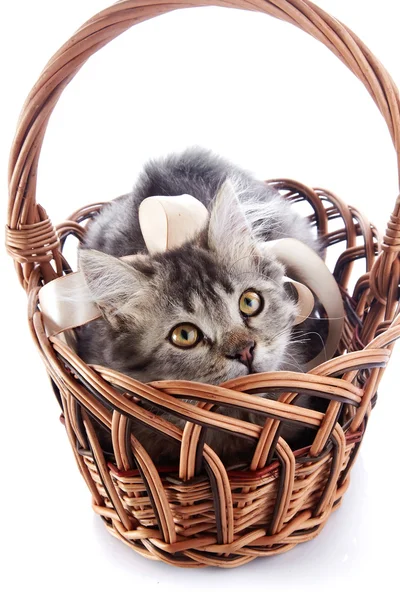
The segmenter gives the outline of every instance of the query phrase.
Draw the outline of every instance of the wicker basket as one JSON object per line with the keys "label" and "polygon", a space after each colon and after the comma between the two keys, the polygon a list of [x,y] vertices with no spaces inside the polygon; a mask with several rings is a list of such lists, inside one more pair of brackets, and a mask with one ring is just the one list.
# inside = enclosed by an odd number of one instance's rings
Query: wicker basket
{"label": "wicker basket", "polygon": [[[86,224],[100,206],[88,206],[67,219],[59,228],[54,228],[44,209],[35,202],[37,163],[49,117],[64,88],[93,53],[136,23],[181,7],[214,5],[260,11],[292,23],[321,41],[349,67],[365,86],[384,116],[400,161],[400,96],[389,75],[364,44],[346,27],[307,0],[198,0],[194,2],[159,0],[123,0],[92,18],[53,56],[31,92],[22,111],[10,159],[10,195],[6,247],[15,262],[20,281],[28,295],[30,328],[62,408],[62,418],[80,471],[93,495],[93,507],[111,533],[145,556],[183,567],[217,566],[234,568],[257,557],[278,554],[316,536],[339,503],[349,483],[349,474],[361,442],[382,374],[391,354],[393,343],[400,334],[399,304],[400,196],[397,201],[382,241],[363,215],[323,189],[312,189],[290,180],[272,182],[287,199],[308,203],[312,210],[311,219],[328,246],[345,241],[345,248],[335,264],[334,275],[342,291],[346,312],[345,326],[337,357],[304,374],[283,372],[250,375],[217,387],[196,383],[169,381],[146,385],[102,367],[89,367],[58,337],[48,339],[44,330],[37,293],[43,284],[70,271],[62,252],[64,241],[69,234],[82,238]],[[228,470],[203,439],[208,426],[257,440],[250,466]],[[138,441],[130,433],[131,420],[138,420],[181,444],[180,461],[175,469],[157,468]],[[316,432],[311,446],[294,452],[279,434],[281,421],[299,423]],[[266,415],[264,427],[223,415],[212,409],[221,405],[237,406]],[[141,398],[188,419],[183,431],[142,407]],[[295,406],[300,392],[329,399],[326,414]],[[112,435],[113,455],[102,450],[93,423],[102,424]],[[354,263],[363,257],[367,268],[350,293],[348,287]],[[255,393],[279,390],[280,401],[260,400]],[[188,405],[181,398],[196,398],[198,404]]]}

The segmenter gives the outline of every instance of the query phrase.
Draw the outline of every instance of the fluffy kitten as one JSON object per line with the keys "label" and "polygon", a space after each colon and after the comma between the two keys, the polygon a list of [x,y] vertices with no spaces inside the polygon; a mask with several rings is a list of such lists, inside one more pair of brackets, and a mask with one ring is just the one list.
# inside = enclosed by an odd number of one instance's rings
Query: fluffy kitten
{"label": "fluffy kitten", "polygon": [[[295,237],[318,251],[318,243],[313,236],[310,225],[271,187],[255,179],[248,173],[207,151],[193,149],[146,165],[132,193],[122,196],[103,208],[90,224],[79,254],[80,265],[93,298],[104,316],[80,329],[78,337],[79,353],[86,362],[105,365],[139,380],[184,379],[215,384],[250,373],[286,369],[302,370],[307,358],[300,346],[289,342],[297,307],[282,280],[284,268],[269,251],[264,251],[260,242],[285,237]],[[192,241],[177,249],[149,256],[139,227],[138,208],[144,198],[156,195],[172,196],[190,193],[210,210],[209,226]],[[178,458],[176,446],[137,424],[132,430],[157,462]],[[249,444],[240,438],[216,434],[209,430],[206,439],[221,456],[238,455],[249,448]],[[183,427],[184,421],[170,415],[163,415]],[[231,415],[244,417],[237,411],[221,409]],[[118,258],[133,254],[126,263]],[[258,417],[245,415],[255,422]]]}

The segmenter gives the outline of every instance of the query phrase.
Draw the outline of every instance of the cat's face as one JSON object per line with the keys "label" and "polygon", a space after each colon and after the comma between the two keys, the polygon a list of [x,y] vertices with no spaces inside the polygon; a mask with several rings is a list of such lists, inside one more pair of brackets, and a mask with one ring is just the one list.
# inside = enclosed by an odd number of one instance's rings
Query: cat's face
{"label": "cat's face", "polygon": [[189,379],[215,384],[250,373],[277,370],[290,361],[288,350],[291,329],[296,315],[296,305],[289,295],[283,281],[283,268],[275,258],[267,255],[253,239],[238,204],[224,198],[213,209],[207,230],[195,241],[175,250],[153,256],[137,255],[125,261],[91,250],[81,251],[81,266],[90,289],[109,325],[110,335],[104,339],[112,367],[143,381],[162,379]]}

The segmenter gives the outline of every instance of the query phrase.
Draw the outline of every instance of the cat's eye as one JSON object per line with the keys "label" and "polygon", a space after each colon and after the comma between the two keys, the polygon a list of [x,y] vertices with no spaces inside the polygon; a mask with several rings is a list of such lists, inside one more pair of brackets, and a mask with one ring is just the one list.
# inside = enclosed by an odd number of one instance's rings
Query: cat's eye
{"label": "cat's eye", "polygon": [[252,290],[247,290],[241,295],[239,303],[239,308],[243,316],[249,317],[254,316],[260,313],[263,307],[263,301],[261,296],[256,292]]}
{"label": "cat's eye", "polygon": [[175,327],[171,332],[169,336],[170,341],[176,346],[182,348],[189,348],[193,347],[200,341],[201,337],[201,333],[195,325],[187,323],[183,323]]}

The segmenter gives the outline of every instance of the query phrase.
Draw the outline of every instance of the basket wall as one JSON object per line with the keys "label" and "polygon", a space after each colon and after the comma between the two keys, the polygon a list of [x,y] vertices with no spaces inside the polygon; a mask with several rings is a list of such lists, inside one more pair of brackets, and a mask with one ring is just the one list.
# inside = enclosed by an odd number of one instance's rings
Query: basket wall
{"label": "basket wall", "polygon": [[[333,272],[342,292],[346,313],[345,325],[338,356],[305,374],[288,372],[256,374],[217,386],[178,381],[143,384],[106,368],[85,365],[62,336],[46,338],[37,296],[41,285],[70,271],[62,250],[67,236],[83,237],[87,223],[101,206],[85,207],[55,229],[43,208],[36,204],[36,178],[38,158],[47,122],[61,92],[90,55],[137,22],[191,4],[124,0],[103,11],[85,24],[51,59],[24,105],[10,159],[10,198],[7,231],[7,250],[14,259],[20,281],[28,295],[29,325],[48,372],[62,410],[62,418],[80,471],[92,493],[94,510],[102,517],[110,532],[147,557],[186,567],[216,566],[231,567],[246,563],[256,557],[280,553],[316,536],[339,503],[349,483],[349,473],[361,443],[383,371],[389,359],[394,341],[400,336],[399,296],[400,202],[398,198],[382,240],[364,216],[324,189],[312,189],[291,180],[270,182],[290,201],[308,203],[311,220],[329,249],[341,247]],[[306,0],[243,1],[229,2],[215,0],[194,3],[258,10],[293,23],[323,42],[361,79],[386,121],[399,157],[400,131],[400,105],[398,92],[389,75],[357,37],[343,25]],[[204,434],[208,426],[256,440],[256,448],[250,464],[227,469],[211,448],[204,444]],[[130,430],[132,420],[138,420],[180,444],[180,461],[176,468],[157,468]],[[282,421],[300,424],[314,432],[311,446],[294,452],[279,434]],[[266,416],[264,427],[214,412],[217,406],[234,406]],[[140,401],[144,399],[170,413],[179,412],[187,421],[184,431],[145,409]],[[326,414],[295,406],[299,394],[315,395],[330,400]],[[104,451],[97,436],[99,424],[112,435],[112,452]],[[353,266],[360,260],[366,269],[354,286],[351,280]],[[279,402],[260,398],[257,393],[280,392]],[[199,402],[188,405],[182,398],[193,398]]]}

